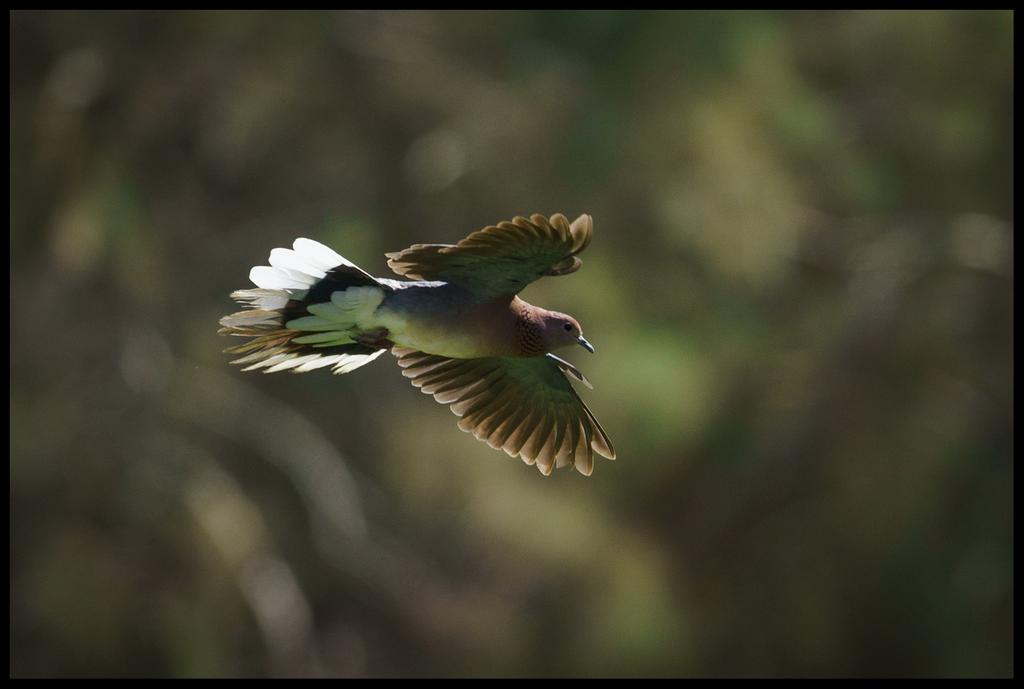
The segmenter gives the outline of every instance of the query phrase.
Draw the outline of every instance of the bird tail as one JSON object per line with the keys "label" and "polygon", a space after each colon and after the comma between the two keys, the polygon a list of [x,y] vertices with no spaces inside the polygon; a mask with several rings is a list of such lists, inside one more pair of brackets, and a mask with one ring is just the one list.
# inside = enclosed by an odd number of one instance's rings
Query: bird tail
{"label": "bird tail", "polygon": [[309,239],[299,238],[294,241],[293,249],[276,248],[270,253],[269,266],[256,266],[250,272],[250,279],[258,288],[235,291],[230,295],[246,309],[220,318],[220,334],[251,338],[247,342],[225,349],[226,353],[244,355],[230,363],[246,365],[245,371],[263,368],[266,373],[288,370],[299,373],[332,365],[335,374],[346,373],[368,363],[388,350],[388,346],[355,342],[353,329],[356,318],[376,308],[390,288],[324,245]]}

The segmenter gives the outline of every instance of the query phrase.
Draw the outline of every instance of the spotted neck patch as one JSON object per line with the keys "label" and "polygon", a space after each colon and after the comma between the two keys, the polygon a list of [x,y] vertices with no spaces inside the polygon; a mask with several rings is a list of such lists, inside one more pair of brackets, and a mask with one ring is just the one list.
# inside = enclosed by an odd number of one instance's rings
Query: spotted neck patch
{"label": "spotted neck patch", "polygon": [[525,356],[539,356],[544,354],[547,350],[544,338],[543,322],[529,305],[524,304],[518,313],[517,326],[517,338],[520,351]]}

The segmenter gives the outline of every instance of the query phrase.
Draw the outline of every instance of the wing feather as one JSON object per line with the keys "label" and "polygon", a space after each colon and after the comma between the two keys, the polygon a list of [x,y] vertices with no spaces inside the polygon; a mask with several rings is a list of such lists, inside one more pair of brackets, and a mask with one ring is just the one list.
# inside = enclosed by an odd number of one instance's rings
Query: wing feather
{"label": "wing feather", "polygon": [[415,244],[404,250],[387,254],[389,267],[398,274],[412,279],[441,280],[457,284],[484,297],[510,296],[517,293],[530,283],[545,275],[564,275],[578,270],[582,262],[577,255],[589,244],[593,229],[592,216],[582,215],[571,224],[563,214],[556,214],[549,218],[535,214],[527,218],[520,216],[474,232],[456,244]]}
{"label": "wing feather", "polygon": [[592,473],[593,467],[593,459],[590,442],[590,435],[588,427],[582,420],[578,424],[580,431],[578,442],[574,454],[575,464],[575,468],[581,473],[588,476]]}
{"label": "wing feather", "polygon": [[542,474],[549,475],[556,468],[571,467],[588,476],[592,471],[594,453],[614,460],[615,452],[607,435],[570,383],[572,379],[590,382],[570,364],[555,357],[452,359],[394,346],[393,351],[404,374],[417,387],[449,407],[459,419],[458,427],[491,446],[537,467]]}

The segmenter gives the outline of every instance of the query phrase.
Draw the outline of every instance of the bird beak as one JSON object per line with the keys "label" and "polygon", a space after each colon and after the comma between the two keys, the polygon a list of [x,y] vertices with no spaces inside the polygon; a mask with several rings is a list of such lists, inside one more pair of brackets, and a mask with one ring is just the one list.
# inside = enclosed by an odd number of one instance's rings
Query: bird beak
{"label": "bird beak", "polygon": [[580,336],[577,340],[580,345],[591,353],[595,352],[594,348],[584,337]]}

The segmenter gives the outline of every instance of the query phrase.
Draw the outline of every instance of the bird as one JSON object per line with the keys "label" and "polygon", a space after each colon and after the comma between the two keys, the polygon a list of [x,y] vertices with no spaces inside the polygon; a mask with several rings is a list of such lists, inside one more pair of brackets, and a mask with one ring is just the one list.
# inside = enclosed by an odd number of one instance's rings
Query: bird
{"label": "bird", "polygon": [[591,243],[593,218],[585,213],[571,223],[564,214],[516,216],[473,232],[455,244],[415,244],[401,251],[386,254],[388,267],[404,280],[374,277],[325,245],[307,238],[295,238],[292,249],[273,248],[267,266],[252,267],[249,277],[256,288],[237,290],[230,296],[245,309],[221,318],[219,334],[249,338],[247,342],[223,350],[241,356],[231,362],[249,370],[306,372],[330,366],[335,374],[349,373],[390,351],[410,383],[452,409],[462,430],[549,476],[555,468],[571,468],[588,477],[593,471],[595,454],[614,460],[617,455],[606,432],[574,388],[572,379],[594,389],[578,368],[552,352],[574,344],[595,353],[574,317],[530,304],[517,296],[526,286],[544,276],[563,276],[577,271],[583,263],[578,255]]}

